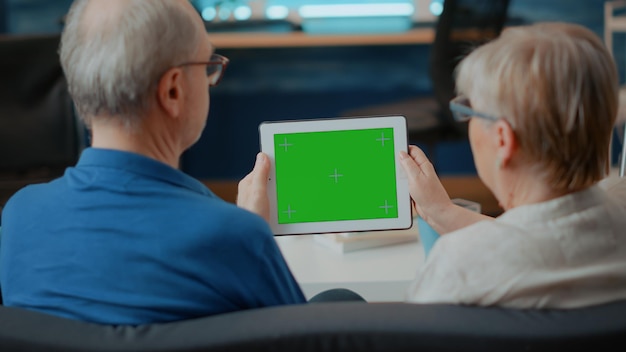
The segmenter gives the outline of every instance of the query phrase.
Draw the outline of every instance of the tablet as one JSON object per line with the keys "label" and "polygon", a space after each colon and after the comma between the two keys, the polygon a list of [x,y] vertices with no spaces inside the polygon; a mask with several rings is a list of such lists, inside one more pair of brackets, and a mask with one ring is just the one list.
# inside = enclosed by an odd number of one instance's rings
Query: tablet
{"label": "tablet", "polygon": [[270,225],[275,235],[283,235],[403,229],[409,228],[412,224],[410,200],[407,177],[398,160],[398,151],[407,151],[406,119],[402,116],[384,116],[378,117],[338,118],[291,121],[265,122],[260,125],[261,150],[269,156],[272,165],[268,182],[268,193],[270,205]]}

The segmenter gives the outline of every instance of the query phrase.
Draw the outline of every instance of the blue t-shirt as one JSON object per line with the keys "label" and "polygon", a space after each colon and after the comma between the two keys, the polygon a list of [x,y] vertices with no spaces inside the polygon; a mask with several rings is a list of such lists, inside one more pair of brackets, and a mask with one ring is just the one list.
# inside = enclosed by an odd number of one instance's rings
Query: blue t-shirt
{"label": "blue t-shirt", "polygon": [[84,150],[76,167],[67,169],[63,177],[46,184],[28,186],[14,195],[3,210],[0,252],[0,280],[4,305],[21,307],[85,321],[110,324],[136,324],[173,321],[257,307],[303,303],[305,299],[278,248],[268,225],[261,217],[221,200],[195,179],[158,161],[128,152],[92,148]]}

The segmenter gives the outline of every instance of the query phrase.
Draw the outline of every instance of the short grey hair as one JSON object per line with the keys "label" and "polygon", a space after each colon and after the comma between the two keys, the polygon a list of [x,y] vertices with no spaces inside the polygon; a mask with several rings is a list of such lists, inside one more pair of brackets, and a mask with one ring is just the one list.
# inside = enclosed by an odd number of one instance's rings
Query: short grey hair
{"label": "short grey hair", "polygon": [[127,0],[123,5],[123,9],[107,20],[97,24],[84,23],[84,14],[90,0],[76,0],[71,6],[62,35],[60,50],[61,63],[67,79],[70,93],[74,101],[78,114],[88,126],[96,115],[104,114],[121,119],[123,124],[131,128],[136,127],[143,113],[154,101],[154,94],[160,77],[170,68],[192,58],[197,52],[202,33],[195,26],[189,13],[174,0]]}
{"label": "short grey hair", "polygon": [[609,146],[618,108],[618,74],[613,58],[599,37],[588,29],[579,25],[563,23],[540,23],[528,26],[513,27],[504,31],[499,38],[477,49],[461,62],[458,68],[457,91],[491,110],[483,112],[506,119],[512,127],[523,151],[534,164],[535,169],[554,190],[578,190],[591,185],[605,177],[608,166]]}

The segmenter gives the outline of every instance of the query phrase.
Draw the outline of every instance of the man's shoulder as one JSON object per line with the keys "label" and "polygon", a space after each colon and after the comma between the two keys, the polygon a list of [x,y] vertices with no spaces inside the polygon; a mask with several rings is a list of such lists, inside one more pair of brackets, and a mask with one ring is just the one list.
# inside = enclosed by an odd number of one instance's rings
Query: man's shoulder
{"label": "man's shoulder", "polygon": [[59,179],[56,179],[46,183],[42,183],[30,184],[23,187],[17,191],[11,196],[7,202],[6,207],[17,206],[24,204],[27,205],[41,198],[44,198],[48,195],[56,192],[62,190],[62,185],[59,181]]}
{"label": "man's shoulder", "polygon": [[196,226],[200,226],[210,229],[215,232],[234,234],[239,234],[248,233],[248,236],[255,237],[250,232],[259,232],[271,234],[268,223],[258,215],[241,208],[232,203],[227,202],[216,196],[208,196],[206,197],[198,197],[193,201],[186,204],[181,204],[176,211],[188,219],[195,219]]}
{"label": "man's shoulder", "polygon": [[259,221],[265,222],[261,217],[247,210],[243,209],[232,203],[227,202],[216,196],[212,196],[210,197],[206,197],[205,201],[201,202],[196,202],[196,211],[206,212],[210,212],[210,217],[216,220],[230,221],[234,221],[238,223],[238,225],[242,226]]}

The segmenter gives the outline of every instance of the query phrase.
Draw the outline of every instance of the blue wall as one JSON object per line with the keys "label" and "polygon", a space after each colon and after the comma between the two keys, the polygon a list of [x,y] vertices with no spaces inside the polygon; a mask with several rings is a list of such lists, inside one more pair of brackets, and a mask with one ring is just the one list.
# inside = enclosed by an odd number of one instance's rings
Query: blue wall
{"label": "blue wall", "polygon": [[7,13],[7,31],[10,33],[50,33],[59,32],[62,27],[62,20],[73,0],[0,0],[6,9]]}

